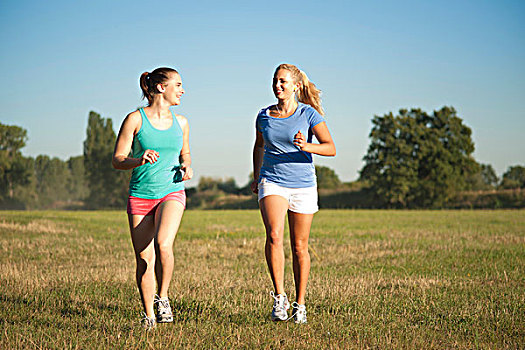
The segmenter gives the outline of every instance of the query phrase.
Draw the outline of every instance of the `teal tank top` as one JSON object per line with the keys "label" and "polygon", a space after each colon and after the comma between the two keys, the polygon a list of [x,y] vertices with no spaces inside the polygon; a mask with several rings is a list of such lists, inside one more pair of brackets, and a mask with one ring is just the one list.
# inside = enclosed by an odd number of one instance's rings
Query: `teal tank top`
{"label": "teal tank top", "polygon": [[139,109],[142,119],[142,124],[140,129],[134,137],[132,147],[132,158],[140,158],[147,149],[156,150],[159,154],[159,159],[153,164],[147,162],[143,165],[133,169],[129,189],[129,194],[135,197],[147,199],[158,199],[163,197],[170,193],[184,189],[180,167],[179,158],[183,143],[183,132],[174,114],[172,113],[173,122],[170,128],[163,130],[159,130],[152,126],[143,109]]}

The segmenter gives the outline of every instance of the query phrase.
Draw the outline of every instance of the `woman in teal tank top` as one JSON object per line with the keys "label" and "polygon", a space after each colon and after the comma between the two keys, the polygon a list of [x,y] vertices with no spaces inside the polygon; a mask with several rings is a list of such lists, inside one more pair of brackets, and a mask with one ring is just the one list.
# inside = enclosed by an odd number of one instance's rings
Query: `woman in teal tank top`
{"label": "woman in teal tank top", "polygon": [[[189,126],[186,118],[171,112],[169,107],[179,105],[184,91],[179,73],[171,68],[158,68],[150,73],[146,72],[140,76],[140,86],[144,96],[148,101],[148,106],[131,113],[123,121],[116,143],[112,163],[115,168],[124,170],[133,169],[129,187],[128,210],[128,218],[136,260],[136,279],[144,310],[143,327],[148,330],[154,328],[157,322],[172,322],[173,318],[167,292],[172,277],[174,264],[173,245],[185,207],[184,181],[191,179],[193,175],[189,145]],[[154,289],[157,283],[158,290]]]}

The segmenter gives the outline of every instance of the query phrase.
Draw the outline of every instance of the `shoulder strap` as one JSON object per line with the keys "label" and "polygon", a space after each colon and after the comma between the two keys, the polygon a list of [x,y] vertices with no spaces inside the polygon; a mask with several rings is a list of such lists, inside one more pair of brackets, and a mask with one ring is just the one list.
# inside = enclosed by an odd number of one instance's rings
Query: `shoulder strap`
{"label": "shoulder strap", "polygon": [[139,111],[142,117],[142,119],[145,119],[146,117],[145,113],[143,109],[144,108],[139,108]]}
{"label": "shoulder strap", "polygon": [[182,128],[179,122],[178,121],[178,120],[175,113],[171,110],[170,110],[173,120],[172,129],[175,125],[176,123],[178,131],[180,131],[180,133],[183,133]]}
{"label": "shoulder strap", "polygon": [[139,108],[139,111],[141,115],[142,119],[142,125],[141,129],[143,129],[145,126],[148,130],[149,129],[152,127],[151,124],[148,119],[143,108]]}

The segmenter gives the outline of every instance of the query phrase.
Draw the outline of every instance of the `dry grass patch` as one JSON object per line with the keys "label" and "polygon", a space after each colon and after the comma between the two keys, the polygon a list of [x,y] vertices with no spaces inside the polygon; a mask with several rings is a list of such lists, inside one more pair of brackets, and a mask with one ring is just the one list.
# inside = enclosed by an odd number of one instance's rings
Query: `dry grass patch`
{"label": "dry grass patch", "polygon": [[[402,349],[485,348],[525,348],[524,238],[525,216],[523,211],[491,211],[469,212],[441,211],[321,211],[315,218],[311,238],[312,269],[307,298],[309,324],[299,327],[292,323],[273,323],[268,319],[273,301],[269,295],[271,284],[264,258],[264,232],[259,213],[255,211],[187,211],[174,247],[175,268],[170,294],[175,315],[175,323],[160,326],[153,332],[145,333],[138,326],[140,303],[135,281],[135,263],[124,212],[4,212],[0,227],[0,328],[0,349],[50,348],[139,349],[147,348],[338,349],[398,348]],[[285,288],[293,301],[294,295],[290,249],[286,241]]]}
{"label": "dry grass patch", "polygon": [[21,232],[21,233],[26,232],[59,234],[68,233],[72,230],[56,222],[46,219],[38,220],[31,221],[26,224],[24,224],[13,222],[0,221],[0,232],[5,230],[14,231],[18,233]]}

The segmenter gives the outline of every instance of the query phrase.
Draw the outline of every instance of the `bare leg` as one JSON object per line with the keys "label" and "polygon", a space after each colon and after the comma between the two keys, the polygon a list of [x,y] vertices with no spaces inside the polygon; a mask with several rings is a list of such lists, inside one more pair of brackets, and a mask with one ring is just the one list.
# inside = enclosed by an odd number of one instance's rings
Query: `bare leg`
{"label": "bare leg", "polygon": [[153,216],[132,215],[128,213],[128,219],[131,233],[132,243],[134,248],[136,260],[136,279],[144,310],[148,317],[154,317],[153,305],[155,290],[155,259],[154,238],[155,232]]}
{"label": "bare leg", "polygon": [[280,294],[284,294],[284,261],[285,261],[283,244],[284,234],[284,225],[287,209],[288,211],[288,202],[285,198],[275,195],[270,195],[261,199],[259,203],[262,216],[266,231],[266,235],[265,254],[267,263],[274,287],[275,293]]}
{"label": "bare leg", "polygon": [[296,292],[296,299],[299,304],[304,304],[307,284],[310,270],[310,256],[308,250],[308,242],[312,220],[313,220],[313,214],[301,214],[289,211],[288,216],[290,231],[290,235],[293,259],[293,267]]}
{"label": "bare leg", "polygon": [[182,217],[184,211],[184,207],[180,202],[173,200],[169,200],[160,204],[155,213],[155,228],[156,232],[155,249],[158,257],[155,269],[157,278],[159,294],[161,298],[167,297],[169,285],[172,278],[174,265],[173,245]]}

